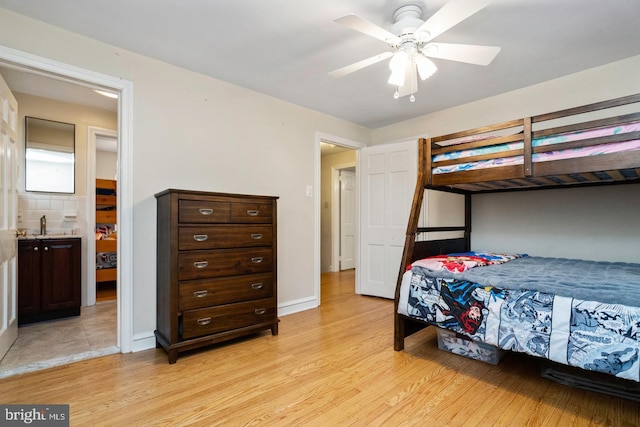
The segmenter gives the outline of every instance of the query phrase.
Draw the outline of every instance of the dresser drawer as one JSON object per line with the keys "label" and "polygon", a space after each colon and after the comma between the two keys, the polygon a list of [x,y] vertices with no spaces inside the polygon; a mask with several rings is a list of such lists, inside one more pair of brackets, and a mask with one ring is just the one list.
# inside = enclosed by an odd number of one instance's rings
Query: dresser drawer
{"label": "dresser drawer", "polygon": [[272,223],[272,205],[268,204],[250,203],[232,203],[231,208],[231,222],[236,223]]}
{"label": "dresser drawer", "polygon": [[218,332],[240,328],[262,323],[273,322],[276,316],[276,306],[274,298],[263,299],[214,307],[193,310],[183,311],[182,328],[182,338],[186,339]]}
{"label": "dresser drawer", "polygon": [[183,226],[179,228],[179,250],[188,250],[230,248],[267,246],[272,246],[272,225],[217,225],[215,226]]}
{"label": "dresser drawer", "polygon": [[179,200],[179,223],[226,223],[230,222],[231,214],[231,208],[230,203],[224,202],[218,202],[203,200]]}
{"label": "dresser drawer", "polygon": [[179,283],[179,311],[187,310],[248,300],[252,300],[266,298],[273,296],[273,278],[271,273],[220,278],[196,280]]}
{"label": "dresser drawer", "polygon": [[178,278],[180,280],[202,279],[206,278],[268,272],[272,270],[273,260],[273,253],[272,248],[251,248],[247,249],[225,249],[202,251],[186,252],[178,254],[178,263],[179,267]]}

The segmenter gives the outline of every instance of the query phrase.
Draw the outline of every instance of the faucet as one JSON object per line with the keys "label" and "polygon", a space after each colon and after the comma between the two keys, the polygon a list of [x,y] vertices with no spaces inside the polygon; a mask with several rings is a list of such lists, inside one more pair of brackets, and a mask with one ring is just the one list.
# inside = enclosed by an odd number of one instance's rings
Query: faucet
{"label": "faucet", "polygon": [[43,215],[40,219],[40,235],[46,235],[46,215]]}

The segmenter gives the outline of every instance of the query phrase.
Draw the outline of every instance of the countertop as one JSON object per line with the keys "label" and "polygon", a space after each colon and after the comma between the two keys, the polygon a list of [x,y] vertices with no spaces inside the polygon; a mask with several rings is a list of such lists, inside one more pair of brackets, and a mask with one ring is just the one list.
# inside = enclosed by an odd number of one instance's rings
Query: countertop
{"label": "countertop", "polygon": [[59,239],[82,238],[78,235],[64,234],[54,234],[38,235],[34,235],[30,234],[25,236],[18,236],[18,240],[44,240]]}

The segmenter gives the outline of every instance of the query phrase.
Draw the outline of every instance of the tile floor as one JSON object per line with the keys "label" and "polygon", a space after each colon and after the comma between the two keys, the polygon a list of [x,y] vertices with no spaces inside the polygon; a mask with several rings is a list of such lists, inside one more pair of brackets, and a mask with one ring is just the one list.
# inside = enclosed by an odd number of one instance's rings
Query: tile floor
{"label": "tile floor", "polygon": [[30,324],[19,327],[17,340],[0,362],[0,378],[52,367],[90,358],[119,352],[117,345],[117,321],[116,300],[100,301],[94,306],[82,307],[80,316]]}

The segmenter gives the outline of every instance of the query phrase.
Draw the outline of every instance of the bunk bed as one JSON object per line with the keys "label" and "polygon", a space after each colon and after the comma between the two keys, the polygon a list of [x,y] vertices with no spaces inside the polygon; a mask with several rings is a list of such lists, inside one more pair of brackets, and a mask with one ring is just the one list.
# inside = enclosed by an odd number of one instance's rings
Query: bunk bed
{"label": "bunk bed", "polygon": [[[404,349],[405,338],[430,325],[451,330],[465,339],[550,360],[552,374],[565,383],[640,399],[640,264],[581,261],[514,254],[479,253],[471,251],[471,198],[482,193],[614,184],[640,185],[640,94],[615,99],[431,138],[419,139],[419,170],[395,295],[394,347],[397,352]],[[452,227],[419,227],[419,221],[425,189],[458,193],[464,196],[464,224]],[[420,236],[456,232],[458,237],[426,240]],[[594,283],[606,288],[595,291]]]}

